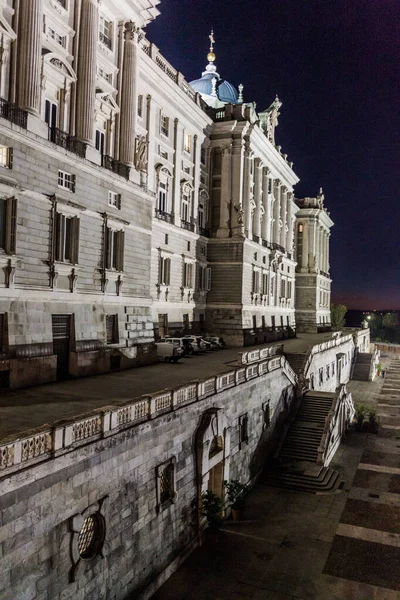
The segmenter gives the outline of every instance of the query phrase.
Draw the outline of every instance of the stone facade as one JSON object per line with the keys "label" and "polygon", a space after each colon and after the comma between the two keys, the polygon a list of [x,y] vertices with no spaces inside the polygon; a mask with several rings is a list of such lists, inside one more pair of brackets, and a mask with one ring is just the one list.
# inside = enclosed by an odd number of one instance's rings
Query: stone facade
{"label": "stone facade", "polygon": [[[255,478],[273,447],[280,426],[293,402],[295,377],[283,356],[267,358],[234,371],[175,391],[137,400],[110,411],[106,409],[84,419],[62,424],[0,447],[0,472],[3,476],[0,485],[0,595],[3,600],[27,598],[60,600],[67,597],[84,600],[104,598],[122,600],[130,594],[140,600],[146,600],[199,541],[202,523],[199,501],[202,490],[211,489],[222,494],[222,480],[240,478],[244,483]],[[105,527],[104,543],[99,554],[90,560],[81,557],[84,540],[82,530],[89,517],[99,519]],[[163,478],[167,467],[171,469],[171,489],[165,491]]]}

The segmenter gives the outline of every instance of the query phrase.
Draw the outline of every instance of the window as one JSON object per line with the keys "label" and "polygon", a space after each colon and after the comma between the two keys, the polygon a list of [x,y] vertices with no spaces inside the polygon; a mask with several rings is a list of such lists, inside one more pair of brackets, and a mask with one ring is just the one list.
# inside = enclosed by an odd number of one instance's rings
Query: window
{"label": "window", "polygon": [[169,235],[167,234],[165,234],[165,244],[168,245],[169,237]]}
{"label": "window", "polygon": [[249,439],[248,434],[248,417],[247,413],[239,417],[239,449],[241,449],[242,445],[247,444],[248,444]]}
{"label": "window", "polygon": [[97,73],[99,77],[100,77],[109,83],[112,84],[112,73],[108,73],[101,68],[102,67],[97,67]]}
{"label": "window", "polygon": [[77,541],[78,552],[81,559],[90,560],[99,554],[103,545],[105,536],[105,527],[104,518],[98,511],[85,518],[79,533]]}
{"label": "window", "polygon": [[182,220],[186,222],[190,222],[190,197],[189,195],[186,191],[182,196],[182,212],[181,216]]}
{"label": "window", "polygon": [[252,291],[254,294],[258,294],[259,293],[260,277],[260,273],[257,271],[253,270],[252,277]]}
{"label": "window", "polygon": [[111,32],[112,26],[111,22],[107,20],[104,16],[100,16],[99,23],[99,40],[110,49],[111,49],[112,45],[111,36]]}
{"label": "window", "polygon": [[112,191],[108,191],[108,204],[113,207],[118,209],[119,211],[121,208],[121,194]]}
{"label": "window", "polygon": [[160,133],[167,137],[169,136],[169,117],[165,116],[166,115],[161,114],[160,127]]}
{"label": "window", "polygon": [[199,268],[198,275],[199,279],[198,280],[199,290],[204,291],[209,291],[211,288],[211,268],[207,267],[204,267],[200,266]]}
{"label": "window", "polygon": [[193,264],[191,263],[184,263],[183,268],[183,287],[188,288],[192,288],[192,280]]}
{"label": "window", "polygon": [[162,285],[170,285],[171,258],[166,258],[161,256],[160,258],[159,267],[159,284]]}
{"label": "window", "polygon": [[168,151],[163,148],[160,145],[159,148],[159,152],[158,150],[159,156],[160,156],[165,159],[168,160],[169,156]]}
{"label": "window", "polygon": [[292,281],[288,281],[287,284],[287,298],[291,299],[292,297]]}
{"label": "window", "polygon": [[12,148],[4,146],[0,146],[0,166],[9,169],[13,168],[12,167],[12,160],[13,152]]}
{"label": "window", "polygon": [[115,230],[109,227],[106,227],[105,254],[106,259],[105,262],[106,269],[113,269],[117,271],[123,271],[124,261],[124,244],[125,232],[121,230]]}
{"label": "window", "polygon": [[167,184],[163,182],[159,182],[158,197],[158,211],[166,213],[167,211]]}
{"label": "window", "polygon": [[265,315],[262,315],[261,319],[262,323],[262,329],[265,330],[266,326],[266,320]]}
{"label": "window", "polygon": [[205,165],[206,163],[206,150],[207,149],[203,148],[201,150],[201,164]]}
{"label": "window", "polygon": [[190,252],[191,248],[191,244],[189,240],[187,243],[187,251]]}
{"label": "window", "polygon": [[205,256],[206,256],[206,246],[202,245],[200,247],[200,255]]}
{"label": "window", "polygon": [[60,34],[50,27],[48,27],[47,30],[47,35],[52,39],[58,44],[64,48],[66,47],[66,38],[65,36],[61,36]]}
{"label": "window", "polygon": [[207,223],[207,219],[206,208],[207,208],[205,199],[199,199],[198,212],[198,226],[202,229],[206,229]]}
{"label": "window", "polygon": [[336,363],[332,362],[332,370],[331,368],[332,372],[332,376],[336,375],[335,374],[335,364]]}
{"label": "window", "polygon": [[107,345],[119,343],[118,322],[118,315],[114,314],[109,314],[111,315],[106,315],[106,337]]}
{"label": "window", "polygon": [[103,156],[105,153],[105,132],[100,130],[96,129],[95,136],[95,147]]}
{"label": "window", "polygon": [[330,365],[327,365],[326,368],[326,379],[328,380],[330,377]]}
{"label": "window", "polygon": [[257,252],[255,253],[254,254],[254,260],[257,261],[258,260],[258,256]]}
{"label": "window", "polygon": [[184,135],[184,151],[188,153],[192,152],[191,151],[191,135],[185,132]]}
{"label": "window", "polygon": [[175,459],[173,458],[167,462],[157,467],[156,471],[157,485],[157,512],[167,507],[172,503],[173,503],[176,497],[175,486]]}
{"label": "window", "polygon": [[0,248],[3,249],[6,254],[14,254],[16,251],[16,236],[17,214],[17,198],[0,199]]}
{"label": "window", "polygon": [[268,275],[267,273],[263,273],[262,276],[262,295],[267,295],[268,293]]}
{"label": "window", "polygon": [[74,193],[75,191],[75,175],[62,171],[58,170],[58,187],[60,187],[68,190]]}
{"label": "window", "polygon": [[143,114],[143,95],[139,95],[138,98],[138,105],[137,112],[139,117],[142,118]]}
{"label": "window", "polygon": [[46,99],[45,102],[45,114],[44,119],[49,128],[53,128],[57,127],[58,108],[57,104],[50,100]]}
{"label": "window", "polygon": [[55,213],[54,234],[54,260],[61,262],[66,262],[74,264],[78,263],[79,249],[79,229],[80,221],[78,217],[68,216],[58,212]]}
{"label": "window", "polygon": [[286,296],[286,280],[282,279],[281,282],[281,298],[285,298]]}
{"label": "window", "polygon": [[319,370],[319,384],[322,385],[324,381],[323,373],[323,369],[322,366]]}
{"label": "window", "polygon": [[298,227],[298,233],[302,233],[303,231],[303,224],[299,224]]}

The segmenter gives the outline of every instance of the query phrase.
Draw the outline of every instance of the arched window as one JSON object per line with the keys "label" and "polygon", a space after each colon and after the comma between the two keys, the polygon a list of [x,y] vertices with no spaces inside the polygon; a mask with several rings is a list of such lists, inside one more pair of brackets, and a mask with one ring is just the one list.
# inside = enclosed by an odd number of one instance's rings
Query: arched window
{"label": "arched window", "polygon": [[166,221],[168,216],[172,218],[170,198],[170,182],[172,178],[172,174],[170,172],[165,166],[158,164],[156,168],[157,199],[156,200],[156,216]]}

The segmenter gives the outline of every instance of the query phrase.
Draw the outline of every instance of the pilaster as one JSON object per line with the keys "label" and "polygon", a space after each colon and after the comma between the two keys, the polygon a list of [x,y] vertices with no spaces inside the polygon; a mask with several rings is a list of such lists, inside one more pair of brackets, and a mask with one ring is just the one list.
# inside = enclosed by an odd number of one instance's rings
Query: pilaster
{"label": "pilaster", "polygon": [[274,182],[273,190],[274,196],[273,219],[273,232],[272,241],[277,244],[280,244],[280,229],[279,225],[280,217],[280,195],[281,181],[277,178]]}
{"label": "pilaster", "polygon": [[282,226],[280,232],[280,245],[284,248],[286,248],[286,237],[287,215],[287,189],[285,186],[281,186],[281,193],[280,197],[281,201],[280,214],[280,218]]}
{"label": "pilaster", "polygon": [[260,238],[261,236],[261,222],[264,213],[262,193],[263,191],[263,166],[260,159],[256,159],[254,164],[255,174],[254,196],[255,206],[253,224],[253,233]]}
{"label": "pilaster", "polygon": [[219,227],[217,231],[217,238],[228,238],[230,234],[230,207],[232,195],[232,147],[230,143],[222,147],[221,168],[221,188],[220,211],[220,218]]}
{"label": "pilaster", "polygon": [[268,191],[269,189],[269,172],[267,167],[262,168],[262,203],[264,211],[261,230],[261,236],[263,240],[270,241],[270,232],[271,210],[271,204]]}

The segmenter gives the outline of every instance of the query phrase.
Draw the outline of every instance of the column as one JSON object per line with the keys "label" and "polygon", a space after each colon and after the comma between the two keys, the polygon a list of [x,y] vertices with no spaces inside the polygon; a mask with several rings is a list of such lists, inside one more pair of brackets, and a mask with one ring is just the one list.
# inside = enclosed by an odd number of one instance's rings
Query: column
{"label": "column", "polygon": [[230,206],[232,195],[232,177],[231,173],[232,149],[231,145],[222,146],[221,169],[221,186],[220,209],[220,217],[219,228],[217,233],[217,237],[224,238],[228,238],[230,233],[229,229],[230,225]]}
{"label": "column", "polygon": [[138,51],[137,46],[138,30],[132,22],[127,22],[124,33],[125,39],[123,65],[121,98],[120,111],[120,161],[133,166],[135,162],[135,151],[137,108],[138,96],[137,92],[138,88],[137,82],[138,74]]}
{"label": "column", "polygon": [[324,271],[324,231],[322,227],[320,227],[319,230],[319,267],[320,271]]}
{"label": "column", "polygon": [[282,226],[280,233],[280,245],[284,248],[286,248],[286,239],[287,209],[287,189],[285,186],[281,186],[281,206],[280,215]]}
{"label": "column", "polygon": [[200,180],[200,154],[199,150],[198,137],[196,133],[193,137],[193,185],[194,189],[192,197],[191,212],[192,222],[197,223],[198,213],[199,186]]}
{"label": "column", "polygon": [[18,42],[19,46],[17,88],[17,102],[20,107],[33,114],[40,115],[41,71],[41,43],[43,11],[42,0],[23,0],[19,5],[19,29]]}
{"label": "column", "polygon": [[149,93],[147,96],[147,104],[146,125],[147,131],[148,153],[148,188],[153,191],[157,191],[155,188],[155,152],[154,143],[150,142],[154,139],[156,123],[156,108],[152,99],[152,97]]}
{"label": "column", "polygon": [[330,232],[327,231],[326,234],[326,249],[325,253],[326,259],[326,268],[325,272],[328,274],[330,270],[329,261],[329,244]]}
{"label": "column", "polygon": [[243,237],[244,233],[244,217],[243,194],[244,161],[244,151],[243,140],[239,138],[240,139],[234,139],[232,145],[232,156],[231,160],[232,168],[232,195],[231,218],[232,235],[235,236]]}
{"label": "column", "polygon": [[262,168],[262,204],[264,209],[264,213],[262,223],[261,232],[261,236],[263,240],[270,241],[269,225],[271,217],[270,200],[268,194],[269,183],[268,172],[268,168]]}
{"label": "column", "polygon": [[263,173],[263,167],[260,159],[256,159],[254,167],[255,169],[255,177],[254,196],[255,204],[256,204],[254,216],[254,224],[253,233],[260,238],[261,236],[261,223],[262,211]]}
{"label": "column", "polygon": [[244,163],[243,186],[243,201],[244,221],[245,233],[248,238],[252,239],[252,210],[250,194],[251,174],[250,170],[251,164],[251,156],[249,150],[246,148],[244,156]]}
{"label": "column", "polygon": [[278,244],[280,243],[280,230],[279,226],[280,214],[280,193],[281,181],[278,179],[274,180],[273,191],[274,197],[273,220],[273,229],[272,242]]}
{"label": "column", "polygon": [[309,240],[309,262],[308,262],[311,272],[315,272],[316,270],[316,222],[312,217],[309,221],[309,231],[310,235]]}
{"label": "column", "polygon": [[288,226],[287,245],[287,249],[289,253],[293,253],[293,245],[294,225],[292,201],[293,194],[288,192],[287,203],[287,222]]}
{"label": "column", "polygon": [[183,127],[177,118],[174,121],[174,166],[172,188],[172,204],[170,212],[174,214],[174,223],[180,227],[181,209],[181,187],[180,183],[181,179],[181,168],[182,162],[181,157],[183,133]]}
{"label": "column", "polygon": [[76,137],[93,146],[93,138],[95,107],[96,63],[98,31],[98,4],[96,0],[82,0],[80,30],[80,37],[78,55],[78,68],[76,118]]}
{"label": "column", "polygon": [[308,256],[309,252],[308,231],[308,223],[307,221],[303,221],[303,240],[302,255],[301,272],[308,272]]}

